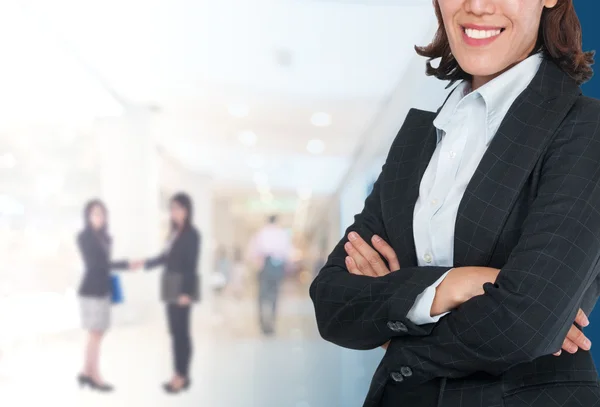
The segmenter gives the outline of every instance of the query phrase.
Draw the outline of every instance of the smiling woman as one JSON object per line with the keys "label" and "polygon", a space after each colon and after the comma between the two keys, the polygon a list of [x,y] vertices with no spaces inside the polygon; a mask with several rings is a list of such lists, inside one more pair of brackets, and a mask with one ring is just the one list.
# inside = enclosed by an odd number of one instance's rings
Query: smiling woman
{"label": "smiling woman", "polygon": [[[442,80],[469,80],[474,76],[486,80],[490,80],[533,53],[542,51],[579,84],[588,81],[592,75],[593,52],[583,52],[581,48],[581,30],[580,23],[571,0],[519,0],[494,2],[488,1],[441,0],[434,2],[439,27],[433,42],[427,46],[415,47],[418,54],[428,58],[427,73]],[[440,62],[437,68],[432,66],[430,62],[439,58]]]}
{"label": "smiling woman", "polygon": [[[363,208],[329,257],[310,289],[321,336],[338,345],[353,349],[387,349],[374,376],[364,406],[458,407],[505,407],[590,406],[600,404],[600,385],[583,328],[588,325],[587,316],[600,296],[600,169],[600,102],[582,96],[579,86],[592,76],[592,53],[583,52],[580,25],[571,0],[438,0],[434,2],[440,28],[431,44],[416,51],[429,59],[426,72],[442,80],[460,81],[436,114],[412,109],[395,139],[382,170]],[[437,69],[430,63],[439,57],[441,61]]]}

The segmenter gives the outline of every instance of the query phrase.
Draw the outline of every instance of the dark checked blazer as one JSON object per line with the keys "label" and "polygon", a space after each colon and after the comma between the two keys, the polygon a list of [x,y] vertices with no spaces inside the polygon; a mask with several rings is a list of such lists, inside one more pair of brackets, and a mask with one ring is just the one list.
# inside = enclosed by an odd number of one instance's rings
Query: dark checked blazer
{"label": "dark checked blazer", "polygon": [[344,263],[346,237],[336,246],[310,288],[320,332],[325,339],[348,349],[370,350],[392,340],[374,375],[364,406],[455,407],[600,406],[600,388],[591,355],[584,351],[555,357],[580,307],[589,314],[599,297],[600,217],[600,102],[582,96],[579,86],[552,62],[545,59],[533,81],[514,102],[474,174],[460,203],[455,227],[454,266],[487,266],[502,269],[495,283],[484,285],[485,294],[471,299],[435,324],[417,326],[405,318],[417,295],[447,271],[448,267],[418,267],[413,236],[413,212],[421,179],[436,146],[435,113],[411,110],[392,146],[381,173],[363,208],[347,231],[356,231],[368,242],[375,233],[390,243],[400,260],[401,270],[379,278],[349,274]]}

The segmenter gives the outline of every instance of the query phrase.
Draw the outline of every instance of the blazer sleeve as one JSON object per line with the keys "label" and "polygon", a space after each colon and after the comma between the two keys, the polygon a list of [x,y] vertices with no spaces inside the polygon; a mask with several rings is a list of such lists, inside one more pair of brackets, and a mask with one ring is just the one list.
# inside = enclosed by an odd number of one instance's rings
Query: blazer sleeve
{"label": "blazer sleeve", "polygon": [[324,339],[343,347],[361,350],[373,349],[387,342],[393,337],[412,335],[428,335],[431,331],[433,324],[419,326],[410,321],[407,316],[418,295],[448,271],[448,267],[403,267],[401,271],[377,278],[349,274],[345,264],[346,253],[344,248],[349,231],[355,231],[370,244],[372,237],[375,233],[385,240],[390,241],[383,223],[381,205],[381,189],[390,158],[390,154],[370,194],[366,199],[364,208],[360,214],[356,215],[354,221],[328,258],[326,263],[310,286],[310,295],[314,305],[319,332]]}
{"label": "blazer sleeve", "polygon": [[576,118],[567,122],[547,151],[542,167],[536,196],[523,225],[521,237],[494,284],[485,284],[483,295],[473,298],[442,319],[428,337],[393,339],[382,362],[389,372],[399,371],[404,367],[412,368],[412,376],[397,386],[411,387],[438,377],[458,378],[479,371],[499,375],[512,367],[558,351],[572,324],[585,293],[598,277],[600,248],[600,109],[596,108],[592,114],[583,114],[579,111]]}
{"label": "blazer sleeve", "polygon": [[164,265],[166,262],[167,256],[164,252],[154,257],[146,259],[144,263],[144,268],[147,270],[153,269],[160,266]]}
{"label": "blazer sleeve", "polygon": [[88,270],[101,269],[106,270],[106,267],[111,270],[121,270],[129,268],[129,261],[110,261],[107,252],[103,249],[99,245],[91,235],[82,233],[78,237],[77,242],[84,261],[85,266]]}
{"label": "blazer sleeve", "polygon": [[199,256],[200,244],[200,234],[194,230],[188,236],[184,242],[182,250],[182,257],[181,262],[182,266],[181,271],[183,275],[182,288],[182,293],[192,297],[197,289],[197,265]]}
{"label": "blazer sleeve", "polygon": [[118,261],[111,261],[110,264],[110,269],[113,270],[128,270],[130,265],[129,266],[129,261],[125,260],[122,260]]}

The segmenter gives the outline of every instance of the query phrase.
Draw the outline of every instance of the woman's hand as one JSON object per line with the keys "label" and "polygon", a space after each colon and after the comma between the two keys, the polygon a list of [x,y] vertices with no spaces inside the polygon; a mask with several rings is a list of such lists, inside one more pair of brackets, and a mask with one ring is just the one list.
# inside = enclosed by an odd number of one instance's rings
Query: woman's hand
{"label": "woman's hand", "polygon": [[[476,296],[484,294],[483,285],[487,283],[494,283],[500,271],[501,270],[485,267],[461,267],[450,270],[443,282],[437,287],[435,296],[431,311],[432,316],[439,315],[457,308],[458,306]],[[588,351],[591,347],[591,342],[576,325],[584,327],[589,325],[589,321],[584,312],[580,309],[576,317],[575,322],[571,327],[562,345],[562,349],[555,353],[554,356],[559,356],[563,349],[571,354],[576,353],[579,349]]]}
{"label": "woman's hand", "polygon": [[129,262],[129,266],[130,270],[137,270],[143,267],[145,263],[145,261],[143,260],[134,260],[136,261],[131,261]]}
{"label": "woman's hand", "polygon": [[591,342],[577,326],[585,327],[589,325],[589,320],[583,310],[579,309],[575,320],[575,324],[572,325],[562,345],[562,349],[553,354],[559,357],[563,350],[564,350],[572,354],[576,353],[579,349],[587,351],[591,349]]}
{"label": "woman's hand", "polygon": [[476,296],[484,294],[483,285],[487,283],[494,283],[500,271],[499,269],[484,267],[460,267],[452,269],[441,283],[436,289],[436,294],[431,309],[431,316],[440,315],[450,311],[467,301]]}
{"label": "woman's hand", "polygon": [[[362,275],[374,277],[380,277],[400,269],[400,265],[396,254],[391,246],[378,236],[374,235],[371,241],[375,250],[370,246],[355,232],[351,232],[348,236],[349,242],[346,243],[344,247],[348,255],[345,262],[349,272],[356,275]],[[387,261],[389,268],[382,259],[381,254]]]}
{"label": "woman's hand", "polygon": [[[484,294],[483,286],[487,283],[494,283],[501,269],[485,267],[459,267],[451,270],[443,281],[436,289],[436,293],[431,310],[431,316],[440,315],[450,311],[474,297]],[[351,232],[348,237],[349,241],[344,246],[347,253],[346,263],[349,273],[374,277],[380,277],[401,269],[400,265],[393,248],[377,235],[373,236],[372,243],[375,250],[368,245],[356,232]],[[588,351],[591,347],[591,342],[576,325],[584,327],[589,325],[589,321],[584,312],[580,309],[576,317],[575,322],[569,331],[562,345],[562,349],[553,354],[558,357],[564,350],[571,354],[575,353],[580,349]],[[386,259],[390,267],[386,266],[381,256]],[[387,349],[389,341],[381,347]]]}
{"label": "woman's hand", "polygon": [[184,307],[182,306],[187,306],[191,304],[191,298],[187,295],[180,295],[178,298],[178,305]]}

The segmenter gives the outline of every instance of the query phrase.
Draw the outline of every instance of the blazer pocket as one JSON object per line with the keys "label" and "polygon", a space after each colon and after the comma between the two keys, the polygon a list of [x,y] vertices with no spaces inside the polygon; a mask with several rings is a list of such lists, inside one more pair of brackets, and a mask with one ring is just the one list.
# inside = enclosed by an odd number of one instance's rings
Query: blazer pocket
{"label": "blazer pocket", "polygon": [[600,401],[600,386],[598,382],[570,382],[558,382],[533,385],[516,389],[504,396],[503,401],[503,407],[547,407],[552,406],[569,407],[590,406],[597,405]]}
{"label": "blazer pocket", "polygon": [[165,270],[162,275],[161,282],[161,300],[167,303],[176,303],[178,299],[182,292],[183,277],[181,273],[174,272],[170,272]]}
{"label": "blazer pocket", "polygon": [[594,365],[594,362],[589,352],[578,352],[572,355],[565,352],[559,357],[551,355],[540,358],[531,363],[522,364],[504,373],[502,378],[504,395],[507,396],[524,390],[532,387],[537,388],[550,386],[554,384],[582,383],[595,384],[599,381],[598,374]]}
{"label": "blazer pocket", "polygon": [[180,295],[185,292],[189,294],[193,302],[198,302],[200,299],[199,275],[195,275],[186,283],[191,283],[192,287],[184,286],[186,280],[183,274],[177,272],[167,271],[165,270],[162,275],[161,282],[161,301],[168,303],[177,303]]}

